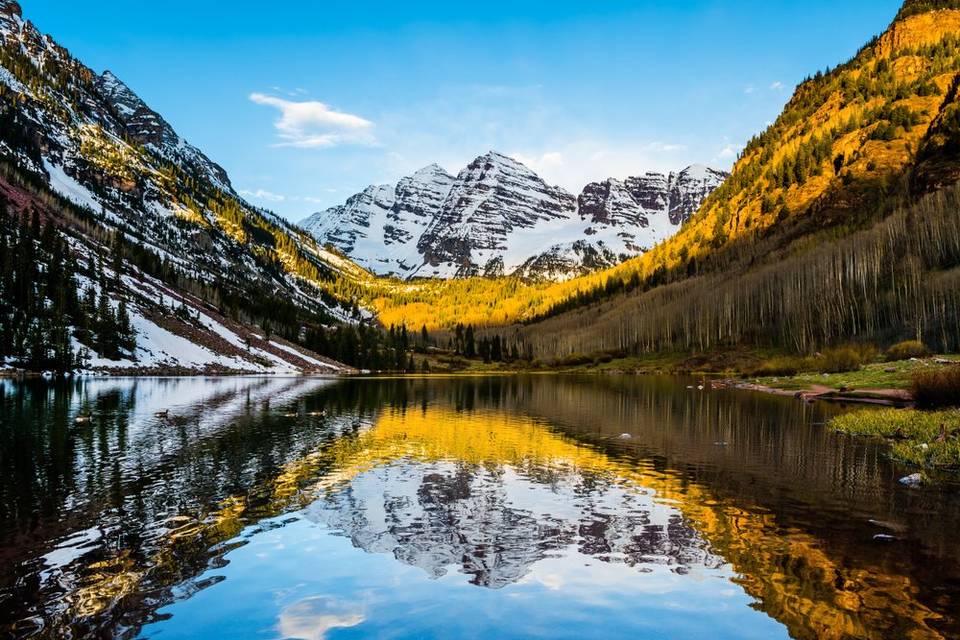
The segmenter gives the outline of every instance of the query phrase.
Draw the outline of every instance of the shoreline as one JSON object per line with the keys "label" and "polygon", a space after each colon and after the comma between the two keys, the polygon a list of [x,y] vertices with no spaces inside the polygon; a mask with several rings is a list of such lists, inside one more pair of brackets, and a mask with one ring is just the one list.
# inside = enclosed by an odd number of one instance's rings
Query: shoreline
{"label": "shoreline", "polygon": [[71,373],[67,376],[61,375],[46,375],[47,372],[0,370],[0,380],[35,380],[58,381],[82,379],[161,378],[217,378],[240,377],[295,377],[340,378],[357,377],[357,373],[350,371],[343,372],[333,371],[245,371],[241,370],[233,371],[226,370],[164,369],[122,370],[87,370]]}
{"label": "shoreline", "polygon": [[844,391],[824,386],[816,386],[803,390],[794,390],[770,386],[758,383],[745,382],[730,379],[713,382],[713,388],[730,388],[785,397],[791,397],[808,402],[822,401],[846,403],[854,403],[903,408],[912,407],[914,403],[913,397],[909,391],[903,389],[885,388],[863,389]]}
{"label": "shoreline", "polygon": [[538,375],[596,376],[600,375],[619,376],[669,376],[699,378],[713,389],[731,389],[792,398],[811,403],[819,401],[905,408],[913,406],[913,397],[907,389],[888,386],[851,388],[805,383],[796,388],[797,377],[785,377],[782,384],[774,384],[758,379],[735,378],[745,373],[736,371],[699,371],[680,366],[622,367],[615,361],[604,367],[563,367],[493,368],[470,367],[459,370],[410,373],[396,372],[364,372],[354,369],[335,371],[310,370],[306,371],[258,371],[230,370],[219,367],[202,369],[174,367],[87,370],[72,374],[68,377],[45,375],[49,372],[35,372],[12,369],[0,369],[0,380],[56,380],[86,378],[179,378],[252,377],[315,377],[335,379],[357,378],[361,379],[394,378],[426,379],[437,378]]}

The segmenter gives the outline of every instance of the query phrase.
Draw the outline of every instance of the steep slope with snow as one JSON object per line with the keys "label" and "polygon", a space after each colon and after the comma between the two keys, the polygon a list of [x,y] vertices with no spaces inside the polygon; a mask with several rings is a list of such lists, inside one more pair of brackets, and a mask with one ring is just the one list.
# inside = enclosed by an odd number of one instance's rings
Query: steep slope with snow
{"label": "steep slope with snow", "polygon": [[577,199],[559,187],[550,186],[523,164],[494,151],[473,160],[455,179],[434,164],[393,186],[372,186],[340,206],[311,216],[302,225],[321,242],[332,244],[365,267],[377,273],[402,277],[451,277],[518,275],[530,280],[561,280],[613,265],[644,252],[675,233],[725,177],[726,173],[698,165],[670,175],[651,173],[623,180],[611,179],[587,185]]}
{"label": "steep slope with snow", "polygon": [[504,155],[492,151],[476,159],[461,172],[441,208],[418,242],[418,248],[423,256],[423,265],[415,275],[441,277],[461,277],[477,275],[502,275],[509,271],[528,244],[517,237],[542,226],[570,221],[575,212],[575,198],[561,188],[548,185],[532,171],[520,163]]}
{"label": "steep slope with snow", "polygon": [[[277,260],[286,267],[297,261],[312,262],[312,269],[322,274],[337,271],[310,251],[314,243],[274,215],[251,207],[235,193],[224,170],[176,133],[170,125],[109,70],[99,76],[23,18],[18,4],[12,0],[0,0],[0,115],[5,123],[0,132],[0,155],[77,204],[90,210],[102,225],[125,234],[186,269],[206,272],[208,276],[244,280],[266,289],[288,289],[296,296],[289,272],[279,277],[271,262]],[[309,305],[315,295],[302,298]]]}
{"label": "steep slope with snow", "polygon": [[[15,218],[35,217],[70,238],[75,260],[101,262],[115,241],[127,246],[123,273],[138,275],[133,279],[118,279],[106,294],[114,306],[121,300],[131,305],[130,316],[140,337],[140,354],[130,354],[130,361],[109,366],[94,355],[93,361],[103,368],[164,366],[170,368],[264,371],[314,370],[309,360],[288,354],[250,356],[250,351],[223,359],[234,347],[203,347],[204,335],[185,330],[176,340],[163,333],[169,315],[136,290],[144,266],[174,285],[172,291],[190,297],[179,285],[203,296],[184,303],[188,309],[203,304],[232,305],[231,314],[251,325],[267,323],[266,308],[274,315],[283,304],[290,335],[296,333],[294,315],[301,314],[319,324],[345,320],[355,313],[352,300],[340,302],[323,287],[324,283],[361,273],[355,266],[321,249],[312,238],[268,212],[251,207],[236,194],[225,171],[182,137],[113,73],[96,74],[28,21],[16,1],[0,0],[0,205]],[[238,326],[239,335],[251,332],[251,326]]]}
{"label": "steep slope with snow", "polygon": [[300,225],[324,244],[330,244],[351,257],[364,268],[380,274],[407,277],[422,264],[417,248],[417,243],[450,192],[454,179],[435,163],[403,179],[394,187],[389,185],[371,186],[350,198],[344,204],[313,215]]}
{"label": "steep slope with snow", "polygon": [[128,136],[165,159],[189,170],[222,191],[233,193],[233,189],[226,171],[177,134],[169,124],[116,76],[108,70],[95,80],[96,89],[104,98],[119,122],[123,125]]}

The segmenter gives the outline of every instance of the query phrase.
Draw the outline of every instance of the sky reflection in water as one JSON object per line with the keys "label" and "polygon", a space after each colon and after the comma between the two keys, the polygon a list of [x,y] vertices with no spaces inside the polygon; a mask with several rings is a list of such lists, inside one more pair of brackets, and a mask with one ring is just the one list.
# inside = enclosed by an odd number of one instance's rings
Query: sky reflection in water
{"label": "sky reflection in water", "polygon": [[[945,562],[930,576],[926,560],[870,545],[870,519],[921,523],[933,506],[939,516],[956,514],[957,502],[944,493],[902,496],[886,477],[897,471],[871,444],[838,440],[814,424],[825,417],[802,404],[726,393],[693,394],[680,380],[605,381],[541,378],[496,380],[358,381],[261,380],[124,383],[18,396],[5,389],[3,456],[47,482],[56,476],[62,486],[46,497],[3,484],[4,537],[25,540],[22,508],[49,501],[66,525],[41,520],[18,552],[4,554],[4,562],[16,566],[17,587],[4,580],[1,614],[25,638],[63,629],[155,638],[558,637],[728,638],[880,637],[892,631],[917,637],[949,637],[951,601],[942,595],[956,578],[956,562]],[[63,420],[67,435],[58,440],[56,423],[21,432],[8,419],[43,403]],[[937,532],[927,528],[911,546],[951,556]],[[91,409],[98,418],[88,432],[70,425],[71,416]],[[31,466],[60,451],[64,468]],[[153,416],[160,406],[173,408],[167,422]],[[29,443],[13,457],[10,446]]]}

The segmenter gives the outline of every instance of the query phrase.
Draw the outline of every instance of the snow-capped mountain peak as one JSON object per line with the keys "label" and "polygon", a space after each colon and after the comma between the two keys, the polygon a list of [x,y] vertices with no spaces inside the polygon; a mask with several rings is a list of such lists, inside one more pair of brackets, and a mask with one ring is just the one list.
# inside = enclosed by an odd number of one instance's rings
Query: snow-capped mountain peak
{"label": "snow-capped mountain peak", "polygon": [[413,273],[418,276],[459,277],[474,275],[502,275],[521,263],[511,241],[517,235],[534,229],[543,223],[571,219],[575,212],[575,199],[562,188],[548,185],[525,165],[505,155],[492,151],[475,159],[459,174],[443,204],[417,243],[417,248],[423,259],[423,265]]}
{"label": "snow-capped mountain peak", "polygon": [[410,177],[431,177],[440,174],[445,175],[449,175],[443,167],[436,163],[428,165],[413,173]]}
{"label": "snow-capped mountain peak", "polygon": [[405,178],[394,187],[371,187],[348,199],[345,204],[311,216],[301,224],[322,242],[332,244],[372,272],[403,277],[461,277],[473,275],[494,276],[515,273],[531,279],[561,279],[612,265],[643,252],[673,234],[727,174],[698,164],[672,174],[648,173],[623,180],[611,179],[587,185],[577,199],[560,187],[551,186],[520,161],[495,151],[490,151],[474,159],[454,178],[438,165],[430,165]]}

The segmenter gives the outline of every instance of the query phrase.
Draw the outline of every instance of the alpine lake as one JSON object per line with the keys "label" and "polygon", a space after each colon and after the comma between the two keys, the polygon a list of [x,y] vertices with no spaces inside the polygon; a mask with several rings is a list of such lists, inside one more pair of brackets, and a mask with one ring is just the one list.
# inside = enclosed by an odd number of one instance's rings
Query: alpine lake
{"label": "alpine lake", "polygon": [[846,407],[732,390],[699,389],[698,380],[670,377],[534,375],[489,377],[315,378],[89,378],[63,382],[0,380],[0,638],[301,638],[672,638],[960,638],[960,482],[910,488],[897,481],[912,470],[892,460],[883,442],[834,434],[823,423]]}

